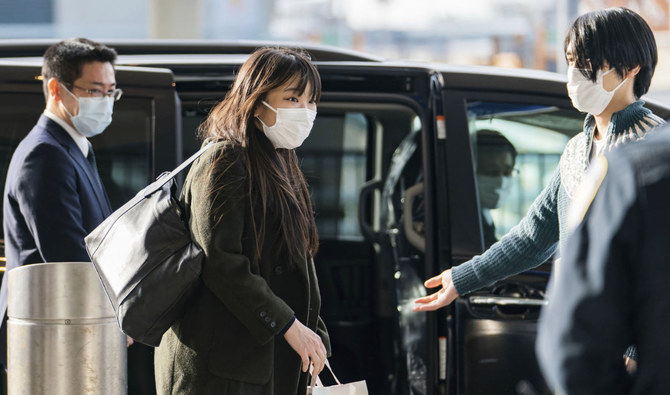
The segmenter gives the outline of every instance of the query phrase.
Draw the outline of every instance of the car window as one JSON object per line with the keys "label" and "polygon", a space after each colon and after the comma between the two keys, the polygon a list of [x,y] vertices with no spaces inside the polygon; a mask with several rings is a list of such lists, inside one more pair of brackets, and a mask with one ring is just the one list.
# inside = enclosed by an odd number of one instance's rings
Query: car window
{"label": "car window", "polygon": [[3,125],[0,131],[0,175],[3,191],[7,174],[7,170],[13,153],[18,144],[32,128],[35,124],[44,108],[44,98],[41,94],[18,93],[0,94],[0,121]]}
{"label": "car window", "polygon": [[569,139],[581,131],[583,122],[583,115],[574,110],[550,106],[492,102],[473,101],[468,103],[468,123],[476,172],[478,197],[482,223],[482,231],[486,248],[505,234],[523,218],[532,203],[549,181],[560,160],[560,156]]}
{"label": "car window", "polygon": [[138,192],[152,181],[152,154],[152,138],[154,105],[151,99],[125,97],[115,103],[113,121],[107,129],[100,135],[90,140],[94,148],[99,173],[113,207],[118,208],[133,197]]}

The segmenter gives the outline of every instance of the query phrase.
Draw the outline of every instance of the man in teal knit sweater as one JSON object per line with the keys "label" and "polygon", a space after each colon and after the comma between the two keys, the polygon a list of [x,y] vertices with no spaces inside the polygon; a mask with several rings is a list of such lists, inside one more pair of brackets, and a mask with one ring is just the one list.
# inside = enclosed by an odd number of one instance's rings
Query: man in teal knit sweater
{"label": "man in teal knit sweater", "polygon": [[565,38],[565,54],[568,65],[568,92],[574,106],[587,114],[582,132],[570,140],[549,183],[537,198],[521,222],[483,254],[426,281],[425,286],[429,288],[441,287],[438,291],[428,296],[416,299],[414,311],[430,311],[446,306],[458,297],[498,281],[540,265],[554,254],[559,244],[561,248],[568,236],[567,211],[592,158],[617,146],[640,139],[648,131],[665,122],[647,109],[639,98],[647,92],[657,61],[657,50],[654,36],[646,22],[637,14],[625,8],[611,8],[582,15],[573,24]]}

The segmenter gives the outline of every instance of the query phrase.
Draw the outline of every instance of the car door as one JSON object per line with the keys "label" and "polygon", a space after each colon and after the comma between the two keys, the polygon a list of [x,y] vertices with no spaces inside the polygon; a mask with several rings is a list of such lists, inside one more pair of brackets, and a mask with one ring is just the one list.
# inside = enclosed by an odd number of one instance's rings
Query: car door
{"label": "car door", "polygon": [[[175,122],[177,103],[173,85],[172,72],[164,69],[145,69],[126,67],[117,67],[116,76],[118,86],[124,90],[123,97],[115,103],[113,121],[104,133],[90,140],[96,153],[97,166],[113,207],[117,208],[128,200],[157,176],[160,172],[174,168],[179,162],[178,148],[179,124]],[[8,166],[15,148],[34,126],[45,107],[41,76],[41,58],[21,60],[8,60],[0,62],[0,122],[3,126],[0,130],[0,185],[3,189]]]}
{"label": "car door", "polygon": [[[569,139],[581,131],[584,116],[572,108],[561,81],[533,80],[509,76],[508,81],[483,75],[478,82],[467,87],[461,81],[451,88],[448,82],[442,94],[445,119],[445,133],[437,138],[440,152],[436,165],[445,171],[436,177],[447,205],[441,209],[440,221],[448,222],[448,231],[437,237],[450,248],[442,250],[440,271],[459,264],[481,253],[520,221],[536,197],[548,182]],[[551,270],[551,262],[547,262],[536,269],[514,276],[468,295],[463,295],[442,313],[446,323],[440,335],[447,339],[448,349],[444,378],[448,392],[457,394],[518,393],[548,393],[535,359],[534,348],[537,318],[544,301],[544,293]],[[490,147],[490,135],[514,148],[503,167],[494,166],[496,154]],[[488,186],[493,180],[506,180],[506,188],[499,187],[492,205]]]}

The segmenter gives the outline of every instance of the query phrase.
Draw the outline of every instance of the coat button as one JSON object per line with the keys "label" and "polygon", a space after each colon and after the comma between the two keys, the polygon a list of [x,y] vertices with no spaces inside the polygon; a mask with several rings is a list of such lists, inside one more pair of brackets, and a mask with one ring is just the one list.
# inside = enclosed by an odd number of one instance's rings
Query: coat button
{"label": "coat button", "polygon": [[273,328],[277,327],[276,326],[276,321],[275,323],[274,321],[270,323],[270,327]]}
{"label": "coat button", "polygon": [[275,266],[274,271],[276,275],[282,275],[284,271],[282,266]]}
{"label": "coat button", "polygon": [[271,318],[266,316],[265,318],[265,322],[270,322],[271,320]]}
{"label": "coat button", "polygon": [[267,313],[263,311],[261,312],[260,313],[260,317],[266,317]]}

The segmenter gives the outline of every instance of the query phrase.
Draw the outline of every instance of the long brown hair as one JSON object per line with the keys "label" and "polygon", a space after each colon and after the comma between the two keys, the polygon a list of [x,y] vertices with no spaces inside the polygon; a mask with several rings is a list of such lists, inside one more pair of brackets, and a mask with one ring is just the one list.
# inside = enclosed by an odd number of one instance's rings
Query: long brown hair
{"label": "long brown hair", "polygon": [[[311,90],[311,99],[318,103],[321,91],[321,81],[317,70],[306,53],[286,48],[266,48],[257,49],[241,67],[230,90],[222,101],[214,107],[206,120],[200,127],[199,134],[205,140],[223,140],[242,148],[248,179],[248,195],[251,208],[251,222],[255,239],[254,260],[259,259],[266,232],[266,218],[268,211],[277,215],[280,226],[281,249],[288,253],[291,262],[308,254],[313,257],[318,249],[318,236],[306,181],[300,168],[294,150],[276,149],[262,131],[258,129],[254,121],[254,112],[270,91],[295,81],[301,96],[309,83]],[[260,217],[255,216],[256,209],[260,209]],[[214,161],[211,171],[219,165]]]}

